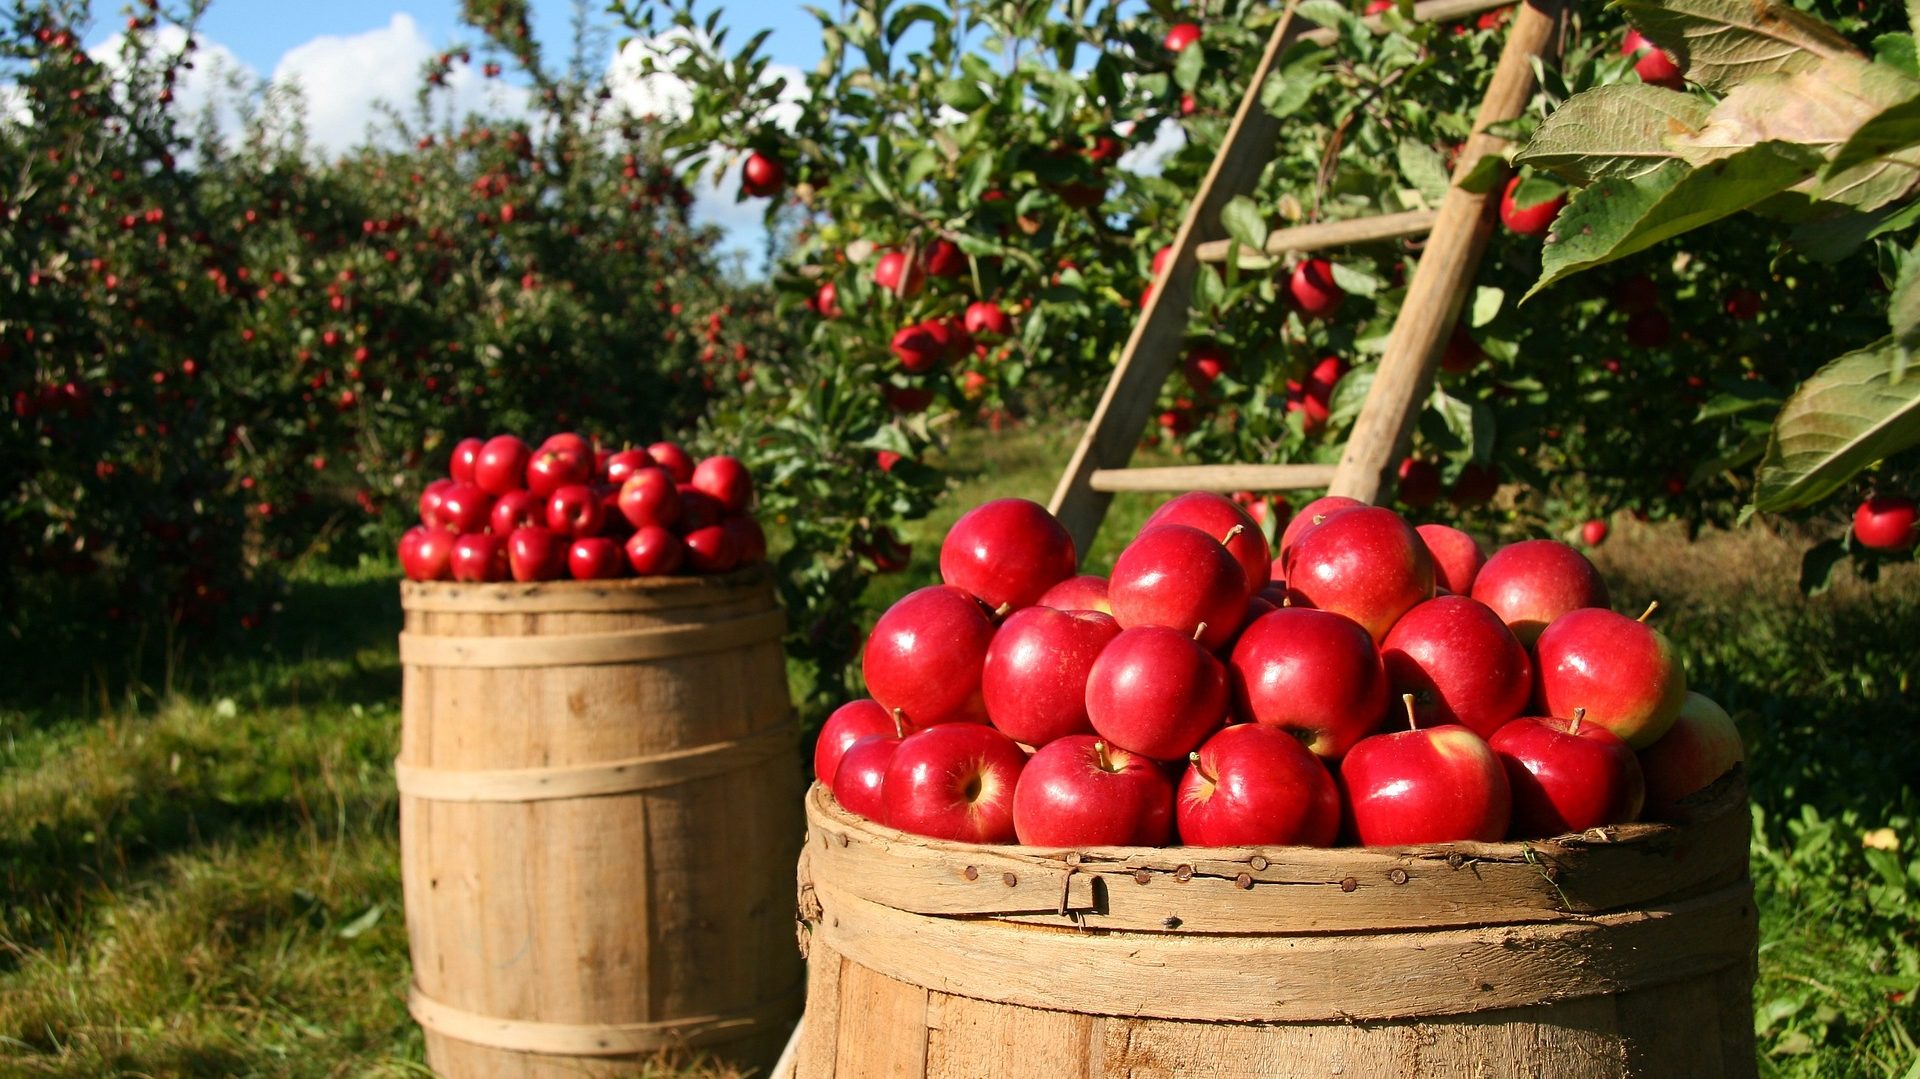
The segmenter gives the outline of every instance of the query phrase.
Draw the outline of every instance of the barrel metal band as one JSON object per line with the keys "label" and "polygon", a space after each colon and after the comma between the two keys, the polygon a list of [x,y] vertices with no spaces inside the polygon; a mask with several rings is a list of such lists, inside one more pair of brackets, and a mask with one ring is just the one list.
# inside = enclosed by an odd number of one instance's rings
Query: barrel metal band
{"label": "barrel metal band", "polygon": [[432,668],[535,668],[607,665],[691,655],[777,640],[785,629],[785,613],[777,607],[753,615],[721,621],[647,629],[592,634],[497,637],[452,637],[403,632],[398,640],[402,665]]}
{"label": "barrel metal band", "polygon": [[581,1024],[541,1022],[489,1016],[457,1008],[426,996],[416,985],[409,989],[409,1011],[424,1029],[462,1042],[503,1050],[552,1055],[592,1057],[613,1057],[708,1045],[749,1036],[759,1028],[786,1024],[798,1009],[800,994],[797,990],[750,1010],[734,1013],[693,1016],[656,1022],[621,1024]]}
{"label": "barrel metal band", "polygon": [[484,770],[446,770],[395,763],[397,785],[401,794],[430,801],[476,803],[515,803],[615,795],[681,784],[720,775],[793,752],[799,730],[792,720],[744,737],[637,758],[575,766]]}

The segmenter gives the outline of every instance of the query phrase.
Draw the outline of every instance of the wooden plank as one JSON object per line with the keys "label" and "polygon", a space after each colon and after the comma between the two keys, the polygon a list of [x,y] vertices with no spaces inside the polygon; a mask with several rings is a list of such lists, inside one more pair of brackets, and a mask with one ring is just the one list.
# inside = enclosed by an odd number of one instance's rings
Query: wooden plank
{"label": "wooden plank", "polygon": [[1376,504],[1390,487],[1388,476],[1405,451],[1421,406],[1430,389],[1442,345],[1453,331],[1493,227],[1493,220],[1484,212],[1489,195],[1470,193],[1458,183],[1485,155],[1500,153],[1507,141],[1487,133],[1488,126],[1515,117],[1525,109],[1535,91],[1534,64],[1552,55],[1568,0],[1537,0],[1518,6],[1514,23],[1455,173],[1417,267],[1359,416],[1346,444],[1330,493]]}
{"label": "wooden plank", "polygon": [[1328,464],[1234,465],[1230,464],[1147,468],[1101,469],[1092,473],[1089,483],[1094,490],[1111,493],[1125,491],[1168,492],[1192,490],[1226,492],[1245,490],[1258,491],[1293,490],[1325,488],[1331,481],[1336,467]]}
{"label": "wooden plank", "polygon": [[[837,1041],[834,1074],[850,1079],[922,1079],[926,1074],[928,1031],[928,989],[921,985],[899,982],[857,962],[844,963],[840,978],[840,1013],[842,1020]],[[835,914],[828,913],[828,924],[835,920]]]}
{"label": "wooden plank", "polygon": [[[1317,223],[1276,230],[1271,233],[1264,247],[1264,254],[1271,256],[1406,238],[1428,234],[1438,216],[1438,210],[1422,209],[1338,221]],[[1202,263],[1220,263],[1226,260],[1232,241],[1214,241],[1198,246],[1195,257]]]}
{"label": "wooden plank", "polygon": [[1198,267],[1194,254],[1200,243],[1225,236],[1220,213],[1231,198],[1252,191],[1269,160],[1280,122],[1260,105],[1260,92],[1281,53],[1300,35],[1302,26],[1290,1],[1254,71],[1217,156],[1203,180],[1173,242],[1169,262],[1154,288],[1048,506],[1071,534],[1079,551],[1089,550],[1111,500],[1111,493],[1094,489],[1089,482],[1096,471],[1125,467],[1139,439],[1159,388],[1173,368],[1189,323],[1189,304]]}
{"label": "wooden plank", "polygon": [[929,996],[927,1076],[948,1079],[977,1077],[1044,1076],[1048,1079],[1093,1079],[1091,1049],[1104,1018],[1067,1012],[1021,1008],[934,992]]}

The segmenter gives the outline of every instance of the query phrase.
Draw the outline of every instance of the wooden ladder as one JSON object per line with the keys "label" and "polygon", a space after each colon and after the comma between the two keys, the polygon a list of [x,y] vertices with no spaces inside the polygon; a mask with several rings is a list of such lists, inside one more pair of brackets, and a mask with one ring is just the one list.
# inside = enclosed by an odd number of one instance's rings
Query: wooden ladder
{"label": "wooden ladder", "polygon": [[[1158,394],[1182,350],[1198,264],[1225,262],[1232,247],[1220,219],[1229,199],[1252,192],[1271,154],[1281,123],[1260,105],[1260,92],[1276,62],[1296,40],[1332,44],[1334,30],[1304,29],[1290,2],[1273,33],[1220,149],[1176,235],[1168,263],[1157,280],[1095,411],[1052,497],[1050,508],[1071,533],[1080,551],[1088,551],[1116,491],[1207,491],[1328,489],[1332,493],[1377,503],[1391,469],[1405,449],[1421,402],[1431,389],[1434,368],[1471,287],[1493,224],[1483,205],[1489,194],[1470,192],[1459,185],[1476,163],[1506,146],[1486,128],[1518,116],[1534,95],[1536,63],[1554,54],[1563,17],[1575,0],[1522,0],[1446,194],[1438,208],[1289,228],[1271,233],[1264,252],[1278,255],[1429,235],[1374,378],[1338,464],[1236,464],[1143,468],[1127,468]],[[1503,6],[1512,0],[1423,0],[1413,8],[1418,21],[1449,22]]]}

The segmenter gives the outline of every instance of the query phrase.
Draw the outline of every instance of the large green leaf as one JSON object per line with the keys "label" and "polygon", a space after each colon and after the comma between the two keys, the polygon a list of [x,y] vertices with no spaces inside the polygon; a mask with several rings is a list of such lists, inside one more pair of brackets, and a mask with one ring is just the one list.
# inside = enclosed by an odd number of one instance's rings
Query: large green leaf
{"label": "large green leaf", "polygon": [[1519,163],[1544,168],[1581,184],[1605,177],[1634,177],[1646,175],[1677,156],[1669,142],[1677,136],[1697,132],[1705,123],[1713,106],[1700,98],[1637,82],[1606,85],[1574,96],[1547,118],[1515,160]]}
{"label": "large green leaf", "polygon": [[1564,277],[1632,254],[1751,206],[1810,177],[1821,164],[1817,152],[1782,143],[1764,143],[1697,170],[1675,160],[1640,178],[1605,178],[1575,193],[1559,216],[1543,252],[1541,276],[1522,301]]}
{"label": "large green leaf", "polygon": [[1757,476],[1753,507],[1761,511],[1776,512],[1812,505],[1839,489],[1869,464],[1920,443],[1920,379],[1891,380],[1897,348],[1889,337],[1830,362],[1802,384],[1776,417],[1772,437]]}
{"label": "large green leaf", "polygon": [[1681,59],[1686,67],[1688,78],[1711,89],[1724,92],[1758,75],[1810,69],[1824,57],[1860,55],[1846,39],[1820,21],[1774,0],[1618,0],[1617,4],[1646,36]]}

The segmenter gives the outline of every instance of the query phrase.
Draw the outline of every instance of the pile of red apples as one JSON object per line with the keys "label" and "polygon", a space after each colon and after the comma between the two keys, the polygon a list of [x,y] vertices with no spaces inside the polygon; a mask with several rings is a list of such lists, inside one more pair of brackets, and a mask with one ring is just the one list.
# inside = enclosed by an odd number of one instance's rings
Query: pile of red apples
{"label": "pile of red apples", "polygon": [[840,707],[827,721],[814,751],[815,774],[845,809],[907,832],[952,841],[1058,847],[1123,846],[1398,845],[1545,837],[1646,818],[1667,820],[1743,758],[1739,736],[1724,710],[1688,688],[1670,641],[1646,620],[1610,610],[1606,582],[1578,550],[1550,539],[1519,541],[1487,555],[1470,535],[1442,524],[1412,525],[1395,512],[1332,496],[1310,503],[1284,528],[1275,555],[1257,524],[1230,498],[1196,491],[1165,502],[1118,557],[1109,577],[1080,576],[1070,534],[1043,507],[1018,498],[987,502],[964,515],[943,540],[941,583],[908,594],[877,619],[862,656],[868,697]]}
{"label": "pile of red apples", "polygon": [[752,477],[738,459],[721,454],[697,462],[677,443],[661,441],[644,448],[604,449],[575,433],[554,434],[536,449],[512,434],[464,439],[454,447],[448,477],[428,484],[420,499],[421,525],[405,532],[397,549],[404,574],[412,580],[478,582],[612,579],[632,575],[717,574],[762,561],[767,553],[764,533],[748,511],[753,495]]}

